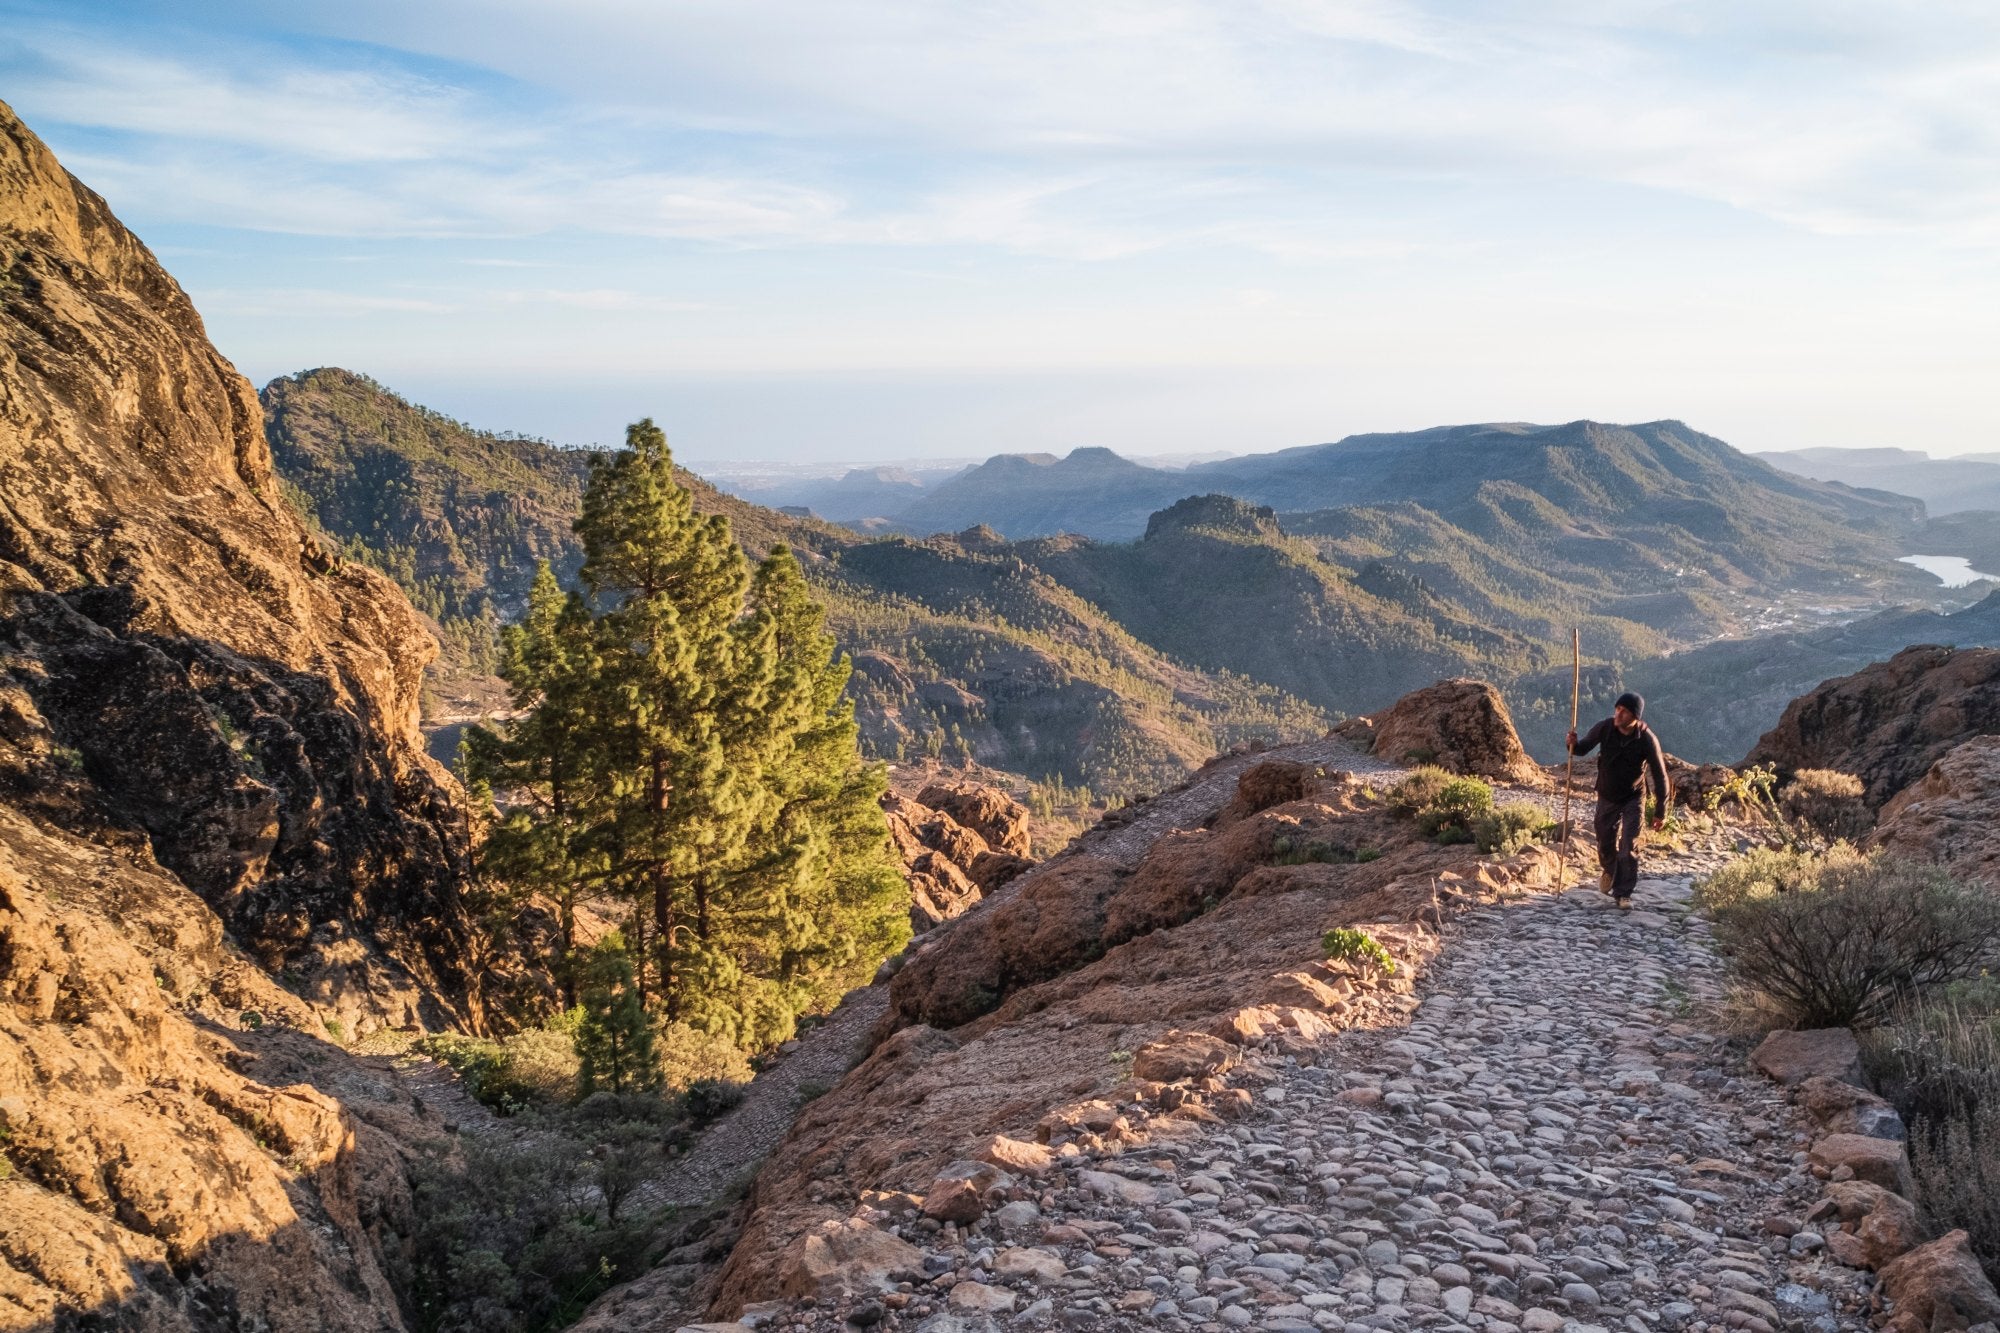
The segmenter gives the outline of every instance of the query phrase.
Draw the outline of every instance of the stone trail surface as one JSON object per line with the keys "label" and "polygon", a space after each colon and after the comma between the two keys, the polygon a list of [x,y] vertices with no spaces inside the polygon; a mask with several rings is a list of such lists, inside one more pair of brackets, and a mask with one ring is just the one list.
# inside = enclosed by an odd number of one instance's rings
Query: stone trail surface
{"label": "stone trail surface", "polygon": [[[1792,1110],[1700,1016],[1722,986],[1703,920],[1687,910],[1693,877],[1725,858],[1701,853],[1651,857],[1632,912],[1615,912],[1593,887],[1505,900],[1462,917],[1419,985],[1422,1002],[1405,1026],[1343,1031],[1305,1060],[1262,1055],[1232,1076],[1255,1100],[1244,1118],[1102,1158],[1078,1157],[1024,1183],[1031,1194],[963,1230],[915,1220],[901,1229],[925,1251],[924,1272],[858,1309],[861,1320],[937,1333],[1036,1328],[1290,1331],[1627,1329],[1626,1333],[1865,1329],[1866,1277],[1822,1257],[1823,1239],[1797,1221],[1818,1196]],[[836,1327],[854,1308],[753,1312],[768,1327]]]}

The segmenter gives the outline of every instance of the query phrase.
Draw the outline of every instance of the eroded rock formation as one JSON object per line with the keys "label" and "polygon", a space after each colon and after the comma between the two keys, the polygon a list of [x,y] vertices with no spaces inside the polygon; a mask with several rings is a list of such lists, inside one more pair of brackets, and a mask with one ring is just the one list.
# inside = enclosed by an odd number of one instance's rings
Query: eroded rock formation
{"label": "eroded rock formation", "polygon": [[882,805],[912,893],[911,917],[918,933],[963,914],[984,895],[1011,881],[1032,866],[1027,809],[1004,792],[983,783],[959,782],[929,784],[913,799],[894,793],[884,794]]}
{"label": "eroded rock formation", "polygon": [[1869,808],[1880,809],[1951,750],[1974,737],[2000,731],[2000,649],[1914,646],[1854,674],[1826,681],[1788,705],[1777,726],[1762,736],[1742,764],[1772,763],[1783,776],[1799,769],[1830,769],[1860,777]]}
{"label": "eroded rock formation", "polygon": [[1882,810],[1870,845],[1917,859],[1949,862],[1959,872],[2000,886],[2000,827],[1996,827],[1994,812],[2000,809],[2000,736],[1982,736],[1955,747],[1934,763],[1921,779],[1899,791]]}
{"label": "eroded rock formation", "polygon": [[420,671],[436,649],[419,618],[389,581],[325,552],[278,494],[252,389],[212,347],[188,298],[140,243],[0,104],[0,1126],[0,1327],[46,1327],[91,1317],[108,1328],[400,1329],[378,1244],[406,1193],[396,1140],[436,1135],[400,1092],[385,1092],[371,1121],[316,1087],[360,1075],[327,1034],[439,1020],[480,1023],[482,964],[460,895],[465,839],[446,775],[423,757],[415,732]]}
{"label": "eroded rock formation", "polygon": [[1455,678],[1408,693],[1386,710],[1342,724],[1337,731],[1387,761],[1435,763],[1457,773],[1518,782],[1534,782],[1540,771],[1521,744],[1505,702],[1493,686],[1483,681]]}

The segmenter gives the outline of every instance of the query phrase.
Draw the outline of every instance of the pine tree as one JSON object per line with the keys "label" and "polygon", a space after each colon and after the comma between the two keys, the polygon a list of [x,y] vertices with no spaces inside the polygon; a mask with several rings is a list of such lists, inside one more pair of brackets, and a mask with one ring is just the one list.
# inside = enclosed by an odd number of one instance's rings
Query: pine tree
{"label": "pine tree", "polygon": [[635,982],[629,951],[623,936],[613,930],[583,955],[579,969],[579,1002],[583,1010],[573,1041],[579,1061],[579,1096],[602,1090],[617,1093],[658,1091],[664,1080],[655,1049],[653,1020],[647,1012]]}
{"label": "pine tree", "polygon": [[636,903],[650,903],[652,947],[640,952],[641,988],[647,952],[656,960],[657,991],[668,1019],[681,1018],[686,996],[682,970],[710,950],[708,888],[712,868],[737,860],[755,811],[755,775],[736,772],[728,760],[741,713],[759,708],[759,681],[771,672],[769,653],[758,656],[759,640],[738,632],[748,581],[747,563],[721,516],[696,516],[689,492],[675,481],[665,435],[648,419],[629,427],[626,449],[593,469],[576,529],[586,552],[580,575],[600,617],[605,650],[598,686],[598,710],[611,726],[604,739],[610,811],[597,842],[614,861],[614,876]]}
{"label": "pine tree", "polygon": [[556,904],[558,942],[555,970],[565,1009],[577,1002],[573,962],[577,906],[603,888],[583,833],[591,824],[601,790],[593,697],[600,666],[594,621],[579,596],[565,596],[547,562],[539,563],[523,623],[508,628],[503,636],[501,673],[522,716],[503,736],[475,726],[466,736],[467,778],[506,794],[513,806],[491,831],[484,849],[483,870],[518,893],[542,893]]}
{"label": "pine tree", "polygon": [[910,932],[907,888],[894,858],[878,801],[887,784],[881,768],[861,763],[852,703],[844,697],[852,665],[824,629],[824,609],[813,600],[795,556],[781,545],[759,566],[749,598],[754,617],[769,622],[777,656],[758,761],[767,798],[744,860],[732,877],[731,901],[754,948],[739,948],[747,1003],[740,1003],[748,1045],[788,1038],[798,1014],[829,1007],[849,989],[866,981],[881,959],[906,945]]}

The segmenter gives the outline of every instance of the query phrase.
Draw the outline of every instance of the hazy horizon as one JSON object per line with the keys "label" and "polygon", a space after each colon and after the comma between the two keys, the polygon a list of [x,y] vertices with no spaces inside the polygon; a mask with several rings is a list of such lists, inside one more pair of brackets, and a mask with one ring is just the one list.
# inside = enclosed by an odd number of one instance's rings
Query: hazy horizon
{"label": "hazy horizon", "polygon": [[650,414],[690,460],[969,457],[1102,446],[1124,453],[1263,452],[1360,433],[1475,421],[1680,420],[1751,452],[1823,446],[1916,448],[1938,456],[2000,449],[2000,405],[1983,388],[2000,356],[2000,10],[1956,3],[1915,6],[1515,3],[1465,10],[1433,0],[1186,0],[1082,7],[1014,0],[970,10],[881,4],[481,0],[214,0],[196,10],[145,0],[0,0],[0,94],[155,250],[192,295],[219,347],[256,381],[320,364],[348,366],[475,424],[601,444]]}

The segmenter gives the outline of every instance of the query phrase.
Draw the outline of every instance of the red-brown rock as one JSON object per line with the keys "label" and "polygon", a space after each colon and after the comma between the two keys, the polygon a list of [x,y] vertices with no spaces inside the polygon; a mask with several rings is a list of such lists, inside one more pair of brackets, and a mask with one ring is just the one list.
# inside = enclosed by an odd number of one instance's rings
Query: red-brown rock
{"label": "red-brown rock", "polygon": [[1310,790],[1314,776],[1313,767],[1294,761],[1271,760],[1254,764],[1239,777],[1235,796],[1219,817],[1218,824],[1231,823],[1274,806],[1304,799]]}
{"label": "red-brown rock", "polygon": [[1814,1166],[1833,1174],[1848,1172],[1854,1178],[1907,1197],[1914,1190],[1902,1143],[1860,1135],[1836,1133],[1822,1137],[1812,1144],[1809,1157]]}
{"label": "red-brown rock", "polygon": [[1768,1035],[1751,1056],[1751,1063],[1767,1076],[1788,1087],[1817,1076],[1858,1085],[1862,1082],[1859,1046],[1850,1029],[1839,1028],[1799,1031],[1775,1031]]}
{"label": "red-brown rock", "polygon": [[1371,736],[1371,752],[1380,757],[1400,761],[1417,758],[1463,774],[1524,783],[1537,782],[1542,772],[1524,750],[1502,696],[1491,684],[1457,677],[1407,694],[1388,709],[1370,716],[1363,734]]}
{"label": "red-brown rock", "polygon": [[1797,1084],[1793,1095],[1798,1104],[1822,1131],[1865,1135],[1870,1137],[1898,1140],[1905,1139],[1905,1128],[1895,1110],[1883,1099],[1853,1084],[1822,1075],[1814,1075]]}
{"label": "red-brown rock", "polygon": [[1783,775],[1805,768],[1830,769],[1859,776],[1864,785],[1864,801],[1877,810],[1953,749],[1976,736],[2000,732],[2000,649],[1927,646],[1908,647],[1886,662],[1875,663],[1851,675],[1828,680],[1790,704],[1775,727],[1758,740],[1742,764],[1773,764]]}
{"label": "red-brown rock", "polygon": [[1986,1277],[1972,1251],[1967,1233],[1962,1228],[1914,1249],[1885,1265],[1879,1272],[1879,1291],[1893,1303],[1893,1314],[1889,1327],[1910,1333],[1967,1329],[1983,1322],[2000,1321],[2000,1296]]}
{"label": "red-brown rock", "polygon": [[1175,1030],[1142,1047],[1133,1055],[1132,1072],[1135,1077],[1161,1083],[1202,1078],[1225,1071],[1234,1066],[1239,1056],[1238,1048],[1228,1042],[1207,1034]]}
{"label": "red-brown rock", "polygon": [[1914,1206],[1902,1196],[1873,1183],[1853,1180],[1829,1185],[1826,1201],[1844,1226],[1842,1230],[1830,1232],[1826,1238],[1829,1250],[1839,1261],[1851,1267],[1876,1270],[1917,1246],[1923,1237]]}
{"label": "red-brown rock", "polygon": [[918,802],[948,816],[959,824],[980,835],[992,850],[1027,858],[1033,850],[1028,810],[1005,792],[985,784],[969,782],[940,782],[924,787],[917,796]]}
{"label": "red-brown rock", "polygon": [[1979,736],[1948,751],[1917,781],[1896,794],[1882,810],[1869,845],[1900,856],[1947,862],[1955,872],[1992,884],[2000,884],[2000,822],[1993,815],[2000,807],[2000,736]]}

